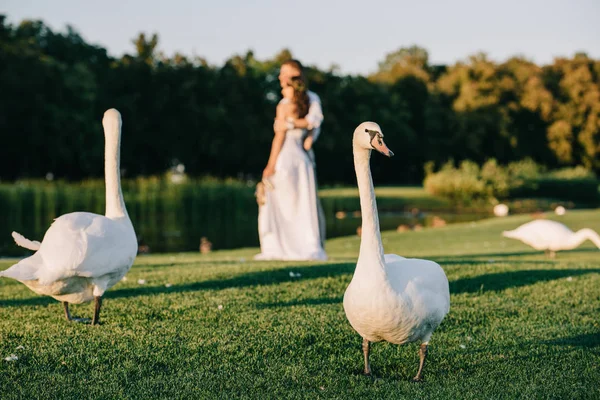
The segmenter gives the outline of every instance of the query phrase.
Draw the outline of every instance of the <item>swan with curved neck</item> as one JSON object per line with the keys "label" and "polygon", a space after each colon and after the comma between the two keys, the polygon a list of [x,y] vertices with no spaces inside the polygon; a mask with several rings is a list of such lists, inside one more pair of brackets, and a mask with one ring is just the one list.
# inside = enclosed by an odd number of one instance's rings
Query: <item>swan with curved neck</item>
{"label": "swan with curved neck", "polygon": [[580,230],[576,232],[571,231],[568,227],[561,223],[555,221],[542,219],[528,222],[513,230],[503,232],[503,236],[505,237],[519,240],[537,250],[544,250],[553,258],[556,251],[573,249],[577,247],[587,240],[592,241],[600,250],[600,236],[593,230],[586,228]]}
{"label": "swan with curved neck", "polygon": [[383,134],[379,125],[373,122],[364,122],[356,128],[353,138],[354,161],[360,197],[362,220],[362,229],[360,251],[354,275],[344,295],[343,305],[347,317],[351,325],[363,339],[363,348],[365,367],[365,374],[371,375],[369,356],[371,342],[386,341],[396,344],[400,344],[417,341],[421,343],[419,352],[420,358],[419,369],[413,381],[423,381],[423,372],[429,341],[433,332],[449,311],[449,286],[445,273],[437,263],[431,261],[418,259],[409,259],[393,254],[384,254],[380,232],[376,201],[370,168],[370,154],[375,150],[389,157],[393,155],[383,141]]}
{"label": "swan with curved neck", "polygon": [[95,309],[92,324],[98,324],[103,293],[122,279],[131,267],[137,253],[137,239],[126,209],[120,183],[120,153],[121,119],[120,113],[113,108],[105,112],[102,122],[105,134],[105,164],[106,210],[104,216],[86,212],[76,212],[63,215],[55,220],[45,234],[42,242],[32,241],[13,231],[13,236],[17,244],[34,251],[33,255],[22,260],[5,271],[0,272],[0,276],[16,279],[38,294],[50,296],[62,302],[67,320],[72,320],[68,307],[70,303],[77,304],[95,300]]}

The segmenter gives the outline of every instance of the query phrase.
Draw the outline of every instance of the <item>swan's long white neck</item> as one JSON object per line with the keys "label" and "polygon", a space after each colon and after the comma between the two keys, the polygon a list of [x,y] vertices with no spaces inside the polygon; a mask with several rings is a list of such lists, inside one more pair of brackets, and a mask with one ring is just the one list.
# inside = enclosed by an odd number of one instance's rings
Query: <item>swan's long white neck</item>
{"label": "swan's long white neck", "polygon": [[357,271],[361,268],[368,268],[369,270],[378,269],[385,272],[384,254],[382,245],[376,201],[370,168],[370,159],[371,151],[354,144],[353,148],[355,169],[359,191],[361,208],[362,220],[361,242],[359,258],[357,264]]}
{"label": "swan's long white neck", "polygon": [[574,247],[578,246],[586,240],[591,240],[600,250],[600,235],[591,229],[585,228],[576,232],[573,236]]}
{"label": "swan's long white neck", "polygon": [[125,205],[121,188],[120,177],[120,128],[111,125],[110,130],[118,129],[118,131],[107,132],[105,136],[105,174],[106,196],[106,205],[105,216],[112,219],[117,219],[129,216],[128,215]]}

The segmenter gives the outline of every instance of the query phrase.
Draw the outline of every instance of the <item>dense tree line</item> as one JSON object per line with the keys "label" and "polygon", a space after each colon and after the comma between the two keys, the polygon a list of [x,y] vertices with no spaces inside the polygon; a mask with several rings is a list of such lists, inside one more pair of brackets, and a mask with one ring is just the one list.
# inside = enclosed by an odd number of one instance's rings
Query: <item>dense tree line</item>
{"label": "dense tree line", "polygon": [[[111,57],[104,48],[85,42],[76,31],[54,32],[41,21],[25,21],[13,26],[0,15],[0,131],[2,135],[2,156],[0,160],[0,179],[7,180],[29,177],[40,177],[51,171],[56,177],[74,180],[103,175],[103,136],[100,122],[105,109],[116,106],[123,116],[122,166],[128,176],[161,174],[174,164],[183,163],[191,176],[259,176],[268,157],[275,106],[280,97],[277,76],[279,64],[292,55],[286,49],[270,60],[257,61],[252,52],[231,57],[222,67],[212,66],[199,57],[191,58],[178,54],[168,58],[158,51],[158,37],[141,34],[133,40],[134,52],[119,58]],[[387,55],[372,76],[341,75],[334,67],[327,71],[308,68],[310,88],[321,96],[326,119],[316,149],[320,183],[354,183],[350,138],[356,125],[365,120],[376,120],[383,128],[388,144],[398,156],[392,161],[374,157],[374,174],[380,182],[398,183],[421,182],[424,162],[433,161],[439,166],[446,161],[469,159],[480,163],[493,156],[501,163],[528,158],[547,166],[580,165],[599,172],[600,163],[600,62],[582,54],[556,59],[552,65],[540,66],[518,56],[499,64],[478,53],[452,66],[431,66],[425,49],[411,46]]]}

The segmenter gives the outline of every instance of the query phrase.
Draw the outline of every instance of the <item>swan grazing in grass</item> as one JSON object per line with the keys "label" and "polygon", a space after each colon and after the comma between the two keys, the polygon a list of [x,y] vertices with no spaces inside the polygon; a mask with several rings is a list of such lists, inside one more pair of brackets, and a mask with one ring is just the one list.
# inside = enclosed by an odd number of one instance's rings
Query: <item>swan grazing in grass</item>
{"label": "swan grazing in grass", "polygon": [[503,232],[503,236],[505,237],[519,240],[537,250],[543,250],[553,258],[556,251],[573,249],[577,247],[586,240],[590,240],[600,249],[600,237],[595,231],[586,228],[575,232],[571,231],[568,227],[561,223],[549,220],[535,220],[524,224],[513,230]]}
{"label": "swan grazing in grass", "polygon": [[362,216],[362,230],[360,251],[354,275],[344,295],[343,304],[346,315],[351,325],[363,338],[363,349],[365,365],[365,374],[371,375],[369,356],[371,342],[386,341],[397,344],[420,341],[420,362],[418,371],[413,381],[418,382],[423,380],[423,369],[427,353],[429,341],[433,332],[449,311],[450,301],[448,280],[442,268],[435,262],[418,259],[409,259],[393,254],[384,255],[380,233],[376,202],[370,169],[370,157],[372,148],[389,157],[394,155],[383,142],[383,134],[378,124],[371,122],[364,122],[356,128],[353,138],[354,161],[359,191]]}
{"label": "swan grazing in grass", "polygon": [[66,319],[72,320],[68,307],[69,303],[77,304],[95,300],[95,309],[92,324],[98,324],[101,305],[101,297],[107,289],[118,283],[131,267],[137,252],[137,239],[131,222],[127,213],[121,189],[119,165],[120,157],[121,116],[116,109],[107,110],[102,121],[105,133],[105,172],[106,194],[106,216],[85,212],[76,212],[63,215],[55,220],[45,234],[42,242],[30,241],[14,231],[13,236],[18,245],[37,252],[33,255],[22,260],[5,271],[0,272],[0,276],[16,279],[38,294],[51,296],[63,302]]}

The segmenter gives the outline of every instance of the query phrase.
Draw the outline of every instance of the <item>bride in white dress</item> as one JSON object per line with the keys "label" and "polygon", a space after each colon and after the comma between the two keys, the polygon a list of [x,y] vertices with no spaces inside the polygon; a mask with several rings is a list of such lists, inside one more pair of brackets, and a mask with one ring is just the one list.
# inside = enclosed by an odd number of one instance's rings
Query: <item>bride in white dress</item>
{"label": "bride in white dress", "polygon": [[[276,130],[268,163],[263,173],[263,181],[265,185],[265,203],[259,206],[258,226],[261,251],[255,258],[261,260],[326,260],[327,256],[323,248],[319,230],[319,222],[317,204],[316,182],[313,164],[304,146],[313,139],[307,129],[289,129],[281,131]],[[277,107],[276,119],[303,118],[308,110],[308,98],[305,86],[301,79],[292,79],[289,85],[282,89],[283,100]]]}

